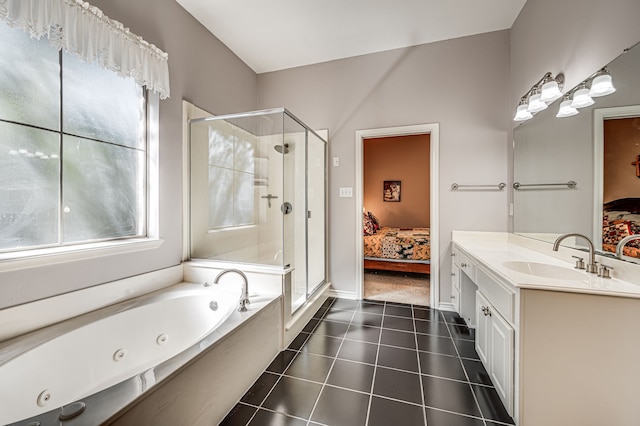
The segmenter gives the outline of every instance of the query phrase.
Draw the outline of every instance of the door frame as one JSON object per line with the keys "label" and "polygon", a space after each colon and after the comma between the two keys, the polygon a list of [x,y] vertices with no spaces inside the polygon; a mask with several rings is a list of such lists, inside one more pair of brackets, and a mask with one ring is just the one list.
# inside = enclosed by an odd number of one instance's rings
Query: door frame
{"label": "door frame", "polygon": [[438,206],[439,170],[439,123],[429,123],[414,125],[358,130],[355,137],[356,156],[355,154],[356,179],[355,183],[356,205],[356,262],[357,266],[356,273],[356,296],[358,300],[362,300],[364,293],[364,255],[362,235],[363,187],[363,176],[364,168],[363,147],[364,139],[372,138],[430,134],[430,237],[431,266],[430,273],[430,306],[437,309],[439,305],[439,210]]}
{"label": "door frame", "polygon": [[594,184],[593,243],[596,249],[603,251],[602,244],[603,242],[602,237],[604,182],[604,121],[610,119],[640,117],[640,106],[636,105],[631,106],[615,107],[607,107],[594,109]]}

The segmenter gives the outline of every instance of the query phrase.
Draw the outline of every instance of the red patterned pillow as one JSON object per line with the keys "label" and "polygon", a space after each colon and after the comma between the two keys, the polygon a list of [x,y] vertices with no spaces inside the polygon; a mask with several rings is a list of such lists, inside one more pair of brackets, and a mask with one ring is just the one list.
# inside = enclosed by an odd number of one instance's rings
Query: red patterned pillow
{"label": "red patterned pillow", "polygon": [[363,215],[363,235],[368,236],[375,234],[376,230],[373,222],[369,216],[365,213]]}
{"label": "red patterned pillow", "polygon": [[367,214],[371,220],[374,226],[375,231],[379,230],[380,228],[380,222],[378,218],[370,212],[367,213]]}
{"label": "red patterned pillow", "polygon": [[603,243],[616,245],[621,239],[631,234],[631,223],[624,221],[614,221],[603,227]]}

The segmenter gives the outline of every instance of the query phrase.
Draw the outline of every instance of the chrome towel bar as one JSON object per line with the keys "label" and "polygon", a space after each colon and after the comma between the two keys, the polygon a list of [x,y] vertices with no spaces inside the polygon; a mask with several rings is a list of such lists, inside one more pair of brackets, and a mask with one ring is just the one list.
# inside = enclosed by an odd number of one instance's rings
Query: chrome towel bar
{"label": "chrome towel bar", "polygon": [[565,186],[569,188],[575,188],[578,184],[574,181],[569,181],[565,183],[550,183],[528,184],[522,184],[518,182],[513,183],[513,188],[517,190],[518,190],[525,187],[544,187],[561,186]]}
{"label": "chrome towel bar", "polygon": [[473,189],[477,190],[488,189],[496,189],[500,191],[501,191],[508,186],[504,183],[500,183],[496,185],[460,185],[454,182],[451,186],[451,190],[466,189]]}

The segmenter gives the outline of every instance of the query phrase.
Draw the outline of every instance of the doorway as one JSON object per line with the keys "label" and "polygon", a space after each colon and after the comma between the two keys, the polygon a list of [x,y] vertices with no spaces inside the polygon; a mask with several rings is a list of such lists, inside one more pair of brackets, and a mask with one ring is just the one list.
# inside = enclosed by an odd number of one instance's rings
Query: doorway
{"label": "doorway", "polygon": [[[365,296],[365,262],[363,238],[363,225],[365,221],[363,211],[367,207],[364,202],[364,142],[369,139],[398,137],[414,135],[429,135],[429,141],[428,158],[423,159],[429,166],[429,228],[428,232],[430,255],[429,271],[430,275],[429,307],[438,308],[439,292],[438,229],[438,205],[437,207],[439,136],[439,123],[362,130],[356,132],[356,228],[357,232],[356,255],[357,266],[356,275],[357,298],[362,300]],[[410,271],[406,274],[400,273],[402,275],[408,275],[407,279],[411,279],[414,272]],[[402,202],[402,186],[400,186],[400,202]],[[384,186],[379,197],[383,197]],[[424,274],[424,269],[418,272]]]}

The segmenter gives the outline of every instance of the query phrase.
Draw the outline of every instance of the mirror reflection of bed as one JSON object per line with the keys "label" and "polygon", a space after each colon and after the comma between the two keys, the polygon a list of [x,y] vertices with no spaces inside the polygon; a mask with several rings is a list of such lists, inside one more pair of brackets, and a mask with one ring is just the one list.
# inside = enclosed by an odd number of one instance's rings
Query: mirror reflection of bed
{"label": "mirror reflection of bed", "polygon": [[[430,142],[429,134],[365,139],[363,145],[363,207],[364,287],[364,299],[429,306],[429,285],[430,261],[430,178],[429,162]],[[400,182],[400,201],[389,201],[389,197],[384,198],[385,182]]]}
{"label": "mirror reflection of bed", "polygon": [[[627,117],[605,120],[603,128],[604,135],[603,182],[603,220],[602,247],[604,251],[615,252],[616,246],[620,240],[629,235],[640,234],[640,117]],[[633,240],[626,244],[623,250],[623,255],[635,258],[640,258],[640,240]]]}

